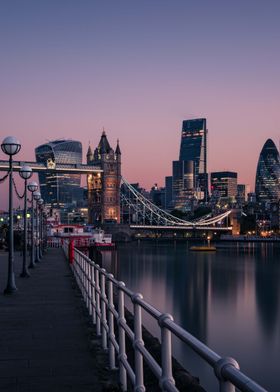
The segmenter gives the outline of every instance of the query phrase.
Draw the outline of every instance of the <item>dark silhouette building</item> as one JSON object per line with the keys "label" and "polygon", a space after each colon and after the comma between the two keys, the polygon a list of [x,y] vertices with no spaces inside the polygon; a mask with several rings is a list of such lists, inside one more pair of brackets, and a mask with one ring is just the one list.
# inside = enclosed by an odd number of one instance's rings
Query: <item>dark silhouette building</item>
{"label": "dark silhouette building", "polygon": [[90,145],[87,154],[87,164],[97,166],[99,166],[103,172],[96,175],[87,175],[88,195],[88,218],[89,222],[94,224],[114,222],[120,223],[120,193],[121,171],[121,153],[118,141],[115,152],[111,147],[107,139],[105,132],[103,131],[100,141],[93,154]]}
{"label": "dark silhouette building", "polygon": [[[40,192],[45,203],[51,207],[62,208],[70,204],[74,203],[82,197],[82,191],[80,187],[80,182],[81,178],[80,174],[71,174],[50,172],[45,172],[39,173]],[[79,141],[69,140],[54,140],[39,146],[35,149],[36,161],[39,163],[43,163],[50,169],[54,169],[57,163],[62,164],[82,164],[82,145]]]}
{"label": "dark silhouette building", "polygon": [[267,203],[278,202],[280,198],[280,170],[279,153],[274,143],[270,138],[265,143],[261,151],[257,165],[256,176],[255,190],[256,194],[256,199],[258,203]]}

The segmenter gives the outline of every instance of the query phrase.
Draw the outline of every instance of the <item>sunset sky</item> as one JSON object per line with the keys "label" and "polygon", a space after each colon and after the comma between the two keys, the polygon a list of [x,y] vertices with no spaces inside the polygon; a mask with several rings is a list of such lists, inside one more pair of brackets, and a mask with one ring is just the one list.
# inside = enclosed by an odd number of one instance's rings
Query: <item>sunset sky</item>
{"label": "sunset sky", "polygon": [[[258,154],[267,138],[272,138],[278,147],[280,136],[280,79],[279,75],[280,65],[280,1],[248,1],[128,0],[54,0],[0,0],[0,43],[1,57],[0,88],[0,140],[9,135],[15,135],[22,142],[22,149],[18,156],[18,160],[34,160],[34,147],[49,140],[60,138],[71,138],[82,142],[85,156],[89,141],[94,146],[98,143],[103,126],[113,147],[119,137],[123,162],[122,171],[127,180],[149,188],[155,183],[164,186],[164,176],[171,175],[172,161],[178,159],[182,119],[206,117],[209,131],[208,171],[230,170],[238,172],[238,183],[250,183],[253,189]],[[5,193],[6,185],[0,184],[0,208],[8,208]],[[5,155],[1,152],[0,159],[5,159]]]}

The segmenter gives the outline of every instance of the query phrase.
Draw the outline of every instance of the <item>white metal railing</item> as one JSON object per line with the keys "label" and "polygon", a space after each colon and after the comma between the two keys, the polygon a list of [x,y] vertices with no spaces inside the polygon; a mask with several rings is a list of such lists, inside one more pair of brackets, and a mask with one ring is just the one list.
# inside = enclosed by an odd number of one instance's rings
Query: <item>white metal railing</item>
{"label": "white metal railing", "polygon": [[47,247],[50,248],[60,248],[62,246],[62,242],[61,242],[60,238],[53,237],[55,238],[48,238],[47,241]]}
{"label": "white metal railing", "polygon": [[[103,349],[108,350],[110,369],[116,369],[116,358],[118,359],[119,375],[119,380],[123,391],[127,391],[127,379],[129,378],[135,391],[142,392],[146,390],[144,384],[143,359],[158,380],[161,390],[169,392],[179,391],[175,384],[172,371],[172,351],[171,338],[173,334],[195,352],[212,367],[220,385],[220,392],[234,392],[236,386],[240,391],[261,392],[267,391],[240,371],[239,366],[235,359],[228,357],[223,358],[174,322],[170,314],[162,313],[150,304],[145,301],[140,293],[134,293],[126,287],[124,282],[116,280],[114,276],[101,267],[75,248],[72,255],[74,259],[70,265],[85,302],[93,323],[96,327],[97,335],[101,336]],[[145,346],[142,337],[142,310],[144,310],[158,322],[161,332],[161,364],[157,362]],[[128,326],[125,316],[125,294],[133,305],[133,311],[134,325],[133,330]],[[131,340],[134,351],[134,370],[128,360],[126,350],[126,336]],[[65,241],[63,247],[66,257],[70,254],[67,241]],[[114,288],[117,295],[116,308],[113,294]],[[115,323],[116,319],[117,331],[115,331]]]}

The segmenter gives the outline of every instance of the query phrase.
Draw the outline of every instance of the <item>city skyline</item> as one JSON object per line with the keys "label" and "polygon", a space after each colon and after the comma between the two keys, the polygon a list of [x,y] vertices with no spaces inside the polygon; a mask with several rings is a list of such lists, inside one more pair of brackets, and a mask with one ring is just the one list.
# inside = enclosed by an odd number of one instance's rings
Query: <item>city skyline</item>
{"label": "city skyline", "polygon": [[84,1],[77,5],[76,1],[39,3],[34,1],[15,1],[1,5],[0,26],[0,46],[3,54],[2,69],[0,77],[1,92],[0,101],[0,134],[2,139],[9,134],[18,137],[23,145],[18,160],[34,160],[34,148],[40,144],[61,137],[81,140],[85,151],[90,140],[93,146],[98,142],[103,125],[113,143],[120,139],[123,155],[123,174],[130,182],[139,182],[148,189],[156,182],[163,187],[165,176],[171,175],[171,162],[177,159],[181,133],[181,124],[184,119],[207,118],[208,138],[208,171],[238,171],[240,183],[249,183],[253,191],[259,154],[266,139],[271,138],[278,148],[280,129],[278,110],[280,95],[280,83],[278,75],[280,56],[276,49],[280,33],[277,17],[280,5],[273,3],[268,6],[257,2],[226,4],[219,2],[203,5],[179,2],[143,2],[133,5],[125,0],[117,5],[112,2],[104,4]]}

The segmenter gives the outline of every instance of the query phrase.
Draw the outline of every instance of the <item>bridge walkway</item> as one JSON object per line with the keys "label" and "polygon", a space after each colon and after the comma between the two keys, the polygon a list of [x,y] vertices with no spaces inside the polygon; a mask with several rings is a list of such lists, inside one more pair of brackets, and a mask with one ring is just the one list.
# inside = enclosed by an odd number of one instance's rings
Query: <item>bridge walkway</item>
{"label": "bridge walkway", "polygon": [[0,391],[19,392],[65,392],[80,392],[118,390],[108,386],[114,384],[114,375],[107,370],[107,355],[103,353],[98,339],[94,338],[93,330],[90,326],[81,297],[61,249],[50,249],[35,269],[31,270],[32,276],[26,279],[19,278],[21,263],[21,256],[17,254],[15,260],[16,282],[18,291],[12,295],[2,295],[6,284],[7,262],[7,253],[0,253]]}

